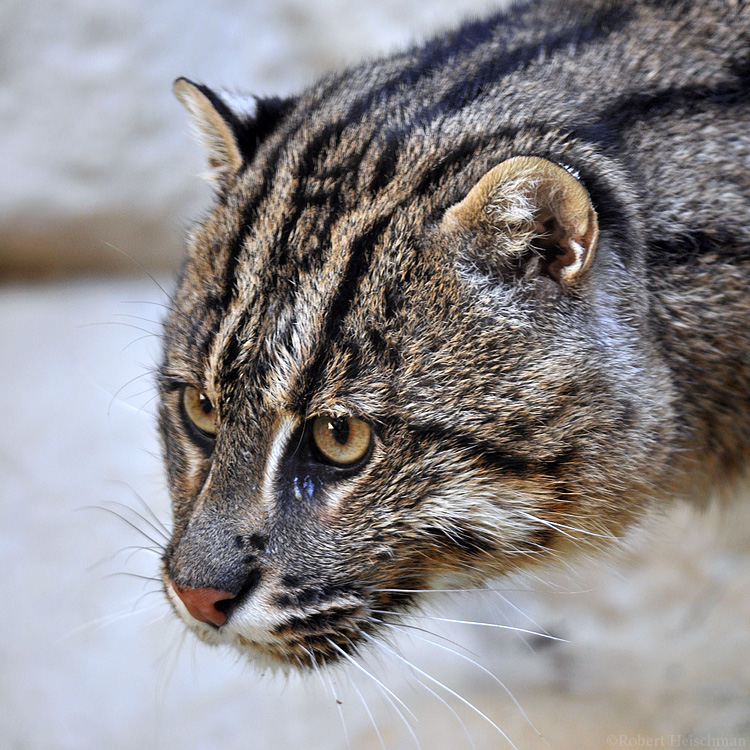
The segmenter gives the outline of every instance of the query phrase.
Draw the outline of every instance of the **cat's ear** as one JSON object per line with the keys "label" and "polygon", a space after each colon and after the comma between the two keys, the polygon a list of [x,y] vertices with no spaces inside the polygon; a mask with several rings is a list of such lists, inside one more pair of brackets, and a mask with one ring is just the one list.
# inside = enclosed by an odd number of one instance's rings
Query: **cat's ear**
{"label": "cat's ear", "polygon": [[211,180],[221,182],[238,171],[251,160],[260,142],[276,125],[289,104],[285,99],[262,99],[249,95],[240,95],[224,91],[215,91],[206,86],[195,83],[185,78],[178,78],[173,85],[173,92],[189,113],[198,136],[207,150],[210,170],[206,176]]}
{"label": "cat's ear", "polygon": [[509,158],[485,174],[462,201],[448,209],[443,219],[443,230],[464,235],[472,246],[476,265],[493,274],[504,275],[513,274],[526,276],[545,273],[561,285],[571,284],[582,276],[593,260],[598,234],[598,220],[588,193],[579,180],[565,169],[545,159],[525,156]]}

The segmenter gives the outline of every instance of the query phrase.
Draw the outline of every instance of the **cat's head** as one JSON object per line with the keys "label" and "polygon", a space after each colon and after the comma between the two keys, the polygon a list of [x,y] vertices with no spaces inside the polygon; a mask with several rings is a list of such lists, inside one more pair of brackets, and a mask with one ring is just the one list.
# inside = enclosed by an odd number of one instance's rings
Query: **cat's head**
{"label": "cat's head", "polygon": [[564,548],[615,536],[637,513],[656,481],[668,405],[653,378],[636,253],[628,260],[621,231],[603,222],[579,176],[542,155],[514,155],[503,139],[472,135],[477,129],[449,118],[421,130],[399,131],[397,115],[375,111],[362,123],[352,102],[323,107],[321,88],[293,101],[237,99],[179,79],[175,87],[208,147],[218,193],[212,214],[192,233],[188,256],[165,328],[160,420],[174,509],[174,533],[163,558],[166,591],[180,617],[205,641],[235,645],[269,664],[308,666],[350,657],[427,589],[477,581],[544,561]]}

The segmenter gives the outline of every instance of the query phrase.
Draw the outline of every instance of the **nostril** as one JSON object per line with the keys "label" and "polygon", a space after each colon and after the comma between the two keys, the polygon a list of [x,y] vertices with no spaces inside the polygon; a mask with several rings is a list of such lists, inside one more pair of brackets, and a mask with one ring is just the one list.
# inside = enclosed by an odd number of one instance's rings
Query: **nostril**
{"label": "nostril", "polygon": [[224,624],[227,618],[226,611],[231,608],[231,601],[236,598],[234,593],[207,587],[201,588],[193,588],[172,583],[174,590],[184,604],[191,616],[200,621],[219,627]]}
{"label": "nostril", "polygon": [[257,587],[260,582],[261,577],[261,573],[259,569],[255,568],[249,572],[243,584],[237,594],[233,597],[219,601],[215,604],[215,608],[227,616],[243,602]]}
{"label": "nostril", "polygon": [[259,569],[255,568],[247,572],[245,579],[237,593],[210,587],[204,587],[196,588],[180,585],[172,581],[172,586],[177,596],[181,599],[191,616],[202,622],[214,625],[218,627],[224,625],[231,612],[239,606],[259,585],[262,575]]}

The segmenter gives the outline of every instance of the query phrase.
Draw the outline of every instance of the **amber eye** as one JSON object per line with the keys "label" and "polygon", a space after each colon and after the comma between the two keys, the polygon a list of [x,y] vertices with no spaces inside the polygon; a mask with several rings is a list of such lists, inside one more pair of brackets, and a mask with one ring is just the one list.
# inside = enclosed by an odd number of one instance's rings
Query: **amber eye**
{"label": "amber eye", "polygon": [[208,397],[202,392],[191,386],[186,386],[183,395],[183,402],[185,413],[194,426],[203,433],[211,437],[215,436],[217,429],[216,410]]}
{"label": "amber eye", "polygon": [[313,420],[312,427],[312,437],[316,448],[322,459],[329,463],[339,467],[349,467],[363,459],[369,452],[372,441],[372,430],[368,424],[358,419],[352,418],[323,416]]}

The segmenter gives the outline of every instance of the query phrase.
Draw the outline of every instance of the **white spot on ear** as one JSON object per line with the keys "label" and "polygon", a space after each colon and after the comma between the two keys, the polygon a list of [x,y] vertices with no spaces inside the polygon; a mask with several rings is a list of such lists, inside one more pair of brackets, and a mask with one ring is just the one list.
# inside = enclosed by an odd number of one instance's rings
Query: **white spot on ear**
{"label": "white spot on ear", "polygon": [[221,89],[219,93],[220,97],[227,106],[240,120],[245,121],[256,119],[258,108],[258,98],[252,95],[247,95],[234,92],[225,89]]}

